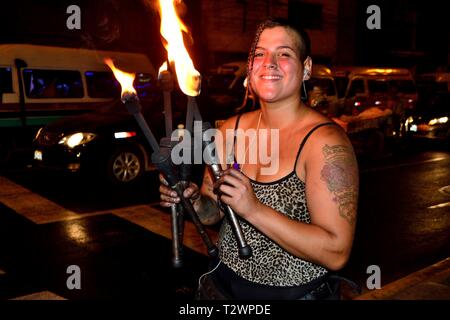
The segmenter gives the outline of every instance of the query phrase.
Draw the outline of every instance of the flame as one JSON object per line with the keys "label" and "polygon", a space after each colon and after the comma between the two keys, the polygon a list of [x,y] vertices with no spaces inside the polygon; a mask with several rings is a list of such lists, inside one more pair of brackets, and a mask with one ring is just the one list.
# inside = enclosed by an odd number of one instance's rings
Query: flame
{"label": "flame", "polygon": [[160,67],[158,72],[158,76],[159,76],[164,72],[168,71],[168,69],[167,62],[164,62]]}
{"label": "flame", "polygon": [[122,94],[121,92],[122,97],[123,97],[125,93],[133,94],[137,94],[137,93],[133,86],[133,83],[136,75],[133,73],[128,73],[116,68],[111,58],[105,58],[104,61],[109,67],[113,72],[116,79],[117,79],[121,86]]}
{"label": "flame", "polygon": [[168,53],[169,62],[174,62],[179,86],[183,93],[189,96],[197,96],[200,92],[201,77],[199,72],[195,69],[192,61],[184,45],[182,32],[188,32],[187,28],[177,15],[174,5],[174,0],[159,0],[159,7],[161,19],[161,24],[160,31],[166,42],[164,45]]}

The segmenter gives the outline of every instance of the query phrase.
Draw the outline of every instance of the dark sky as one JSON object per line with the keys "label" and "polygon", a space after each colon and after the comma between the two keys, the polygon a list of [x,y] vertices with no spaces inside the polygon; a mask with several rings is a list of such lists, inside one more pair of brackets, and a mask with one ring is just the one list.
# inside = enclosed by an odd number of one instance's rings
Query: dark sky
{"label": "dark sky", "polygon": [[369,5],[376,4],[381,8],[381,16],[382,26],[381,30],[369,30],[365,27],[367,15],[357,15],[357,56],[361,64],[375,62],[397,65],[402,63],[407,66],[413,63],[430,63],[443,64],[447,63],[450,37],[450,25],[448,15],[444,1],[432,0],[395,0],[358,0],[358,12],[364,12]]}
{"label": "dark sky", "polygon": [[[48,44],[108,50],[134,51],[147,53],[154,60],[159,60],[163,51],[159,33],[159,18],[157,13],[146,8],[140,0],[52,0],[17,0],[0,4],[0,11],[2,15],[0,22],[0,43],[14,42]],[[66,12],[67,7],[73,4],[78,5],[81,10],[81,30],[67,30],[66,21],[69,16]]]}

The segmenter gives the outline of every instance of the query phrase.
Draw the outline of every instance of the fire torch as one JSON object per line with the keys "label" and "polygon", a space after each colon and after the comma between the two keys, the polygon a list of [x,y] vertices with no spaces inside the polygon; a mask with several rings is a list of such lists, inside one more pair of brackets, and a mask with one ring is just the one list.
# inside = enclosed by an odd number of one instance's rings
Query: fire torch
{"label": "fire torch", "polygon": [[[166,40],[164,44],[168,54],[168,59],[169,63],[165,63],[168,68],[170,66],[170,62],[174,62],[175,69],[180,89],[188,97],[186,123],[185,127],[188,132],[192,134],[194,120],[201,121],[201,116],[195,98],[200,94],[201,84],[201,78],[200,73],[196,70],[184,44],[182,31],[186,33],[188,29],[180,19],[177,14],[172,0],[159,0],[159,6],[161,21],[161,25],[160,30],[162,37]],[[226,215],[235,236],[239,248],[239,256],[244,259],[251,256],[251,249],[246,242],[238,220],[232,209],[228,206],[223,206]],[[205,159],[215,179],[219,178],[221,170],[220,164],[217,158]]]}
{"label": "fire torch", "polygon": [[190,201],[183,196],[184,186],[181,182],[172,162],[170,148],[160,148],[152,132],[144,118],[141,112],[141,106],[136,91],[133,86],[135,74],[126,73],[116,68],[111,59],[105,59],[105,63],[110,67],[114,75],[121,85],[122,89],[122,101],[131,115],[133,115],[145,136],[153,151],[151,158],[152,162],[164,176],[170,187],[176,191],[185,212],[189,214],[196,228],[207,248],[208,254],[212,257],[216,257],[218,253],[218,249],[211,241],[195,211]]}

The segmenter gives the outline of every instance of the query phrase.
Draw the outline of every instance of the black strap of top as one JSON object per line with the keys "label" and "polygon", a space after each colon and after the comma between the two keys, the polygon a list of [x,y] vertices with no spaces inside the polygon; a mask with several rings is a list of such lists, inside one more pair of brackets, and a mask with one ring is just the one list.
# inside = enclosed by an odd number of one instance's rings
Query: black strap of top
{"label": "black strap of top", "polygon": [[242,114],[242,113],[238,115],[236,121],[234,131],[234,146],[236,143],[237,136],[236,132],[238,128],[239,124]]}
{"label": "black strap of top", "polygon": [[242,114],[242,113],[237,116],[237,117],[234,130],[234,134],[233,149],[233,154],[234,162],[237,163],[235,151],[236,145],[237,135],[237,131]]}
{"label": "black strap of top", "polygon": [[302,150],[304,146],[311,134],[319,128],[323,126],[332,125],[337,125],[337,123],[333,122],[325,122],[327,123],[322,123],[318,125],[317,125],[310,130],[303,139],[300,145],[298,152],[296,156],[296,160],[294,166],[294,171],[295,171],[297,164],[298,159]]}

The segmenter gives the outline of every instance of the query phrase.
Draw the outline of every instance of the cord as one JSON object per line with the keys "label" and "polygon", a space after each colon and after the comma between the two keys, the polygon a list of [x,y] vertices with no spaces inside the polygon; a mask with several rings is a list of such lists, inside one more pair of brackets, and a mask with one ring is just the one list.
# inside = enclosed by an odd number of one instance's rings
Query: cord
{"label": "cord", "polygon": [[218,268],[222,261],[219,258],[219,261],[217,265],[211,270],[205,273],[199,277],[198,284],[198,291],[200,288],[202,279],[209,274],[213,272]]}

